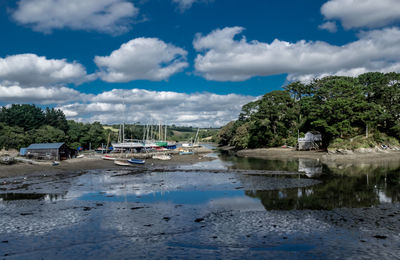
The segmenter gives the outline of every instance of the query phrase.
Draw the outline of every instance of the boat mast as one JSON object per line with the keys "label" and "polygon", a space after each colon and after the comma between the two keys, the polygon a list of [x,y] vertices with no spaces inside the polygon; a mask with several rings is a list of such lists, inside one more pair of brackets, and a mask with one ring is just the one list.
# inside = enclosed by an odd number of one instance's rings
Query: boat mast
{"label": "boat mast", "polygon": [[197,144],[198,144],[198,140],[199,128],[198,128],[195,138],[194,142]]}
{"label": "boat mast", "polygon": [[146,132],[146,141],[149,140],[149,126],[147,123]]}
{"label": "boat mast", "polygon": [[125,106],[124,95],[123,97],[123,121],[122,136],[122,143],[126,142],[125,141]]}
{"label": "boat mast", "polygon": [[165,125],[165,139],[164,139],[166,143],[167,141],[167,125]]}

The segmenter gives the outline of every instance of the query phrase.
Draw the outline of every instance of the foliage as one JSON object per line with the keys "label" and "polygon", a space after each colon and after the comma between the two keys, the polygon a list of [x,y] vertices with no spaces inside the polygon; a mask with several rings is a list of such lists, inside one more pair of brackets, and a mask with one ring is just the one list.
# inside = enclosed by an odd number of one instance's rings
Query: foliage
{"label": "foliage", "polygon": [[80,123],[72,121],[67,121],[63,112],[59,109],[49,108],[42,109],[34,105],[22,104],[24,105],[12,105],[9,107],[2,107],[0,110],[0,148],[8,149],[26,147],[33,143],[41,143],[64,142],[72,148],[84,147],[87,150],[90,146],[97,149],[102,143],[106,146],[109,134],[111,140],[116,139],[110,130],[105,130],[100,123],[96,122],[91,124]]}
{"label": "foliage", "polygon": [[[239,148],[273,147],[285,144],[294,146],[299,132],[318,131],[322,134],[324,147],[328,147],[332,143],[338,144],[342,140],[349,140],[357,136],[382,133],[386,136],[396,139],[400,139],[400,74],[394,73],[382,73],[374,72],[364,74],[357,77],[348,77],[332,76],[314,80],[306,85],[300,82],[294,82],[286,86],[284,91],[274,91],[265,95],[259,100],[244,105],[237,121],[230,123],[221,129],[218,140],[220,145],[233,145]],[[352,143],[356,146],[369,146],[385,142],[373,136],[370,142]]]}
{"label": "foliage", "polygon": [[24,104],[20,105],[16,104],[12,104],[9,108],[3,106],[0,111],[0,122],[12,127],[17,126],[22,128],[26,131],[39,128],[45,125],[49,125],[59,129],[66,133],[68,129],[67,121],[64,114],[61,110],[52,108],[53,109],[46,108],[45,111],[38,107],[34,105]]}
{"label": "foliage", "polygon": [[24,133],[24,129],[20,127],[16,126],[9,126],[3,123],[0,123],[0,148],[10,149],[13,148],[19,148],[23,146],[26,146],[29,142],[28,137],[29,136]]}
{"label": "foliage", "polygon": [[231,144],[231,140],[233,139],[236,132],[237,124],[233,121],[222,127],[217,136],[217,140],[220,145],[229,145]]}

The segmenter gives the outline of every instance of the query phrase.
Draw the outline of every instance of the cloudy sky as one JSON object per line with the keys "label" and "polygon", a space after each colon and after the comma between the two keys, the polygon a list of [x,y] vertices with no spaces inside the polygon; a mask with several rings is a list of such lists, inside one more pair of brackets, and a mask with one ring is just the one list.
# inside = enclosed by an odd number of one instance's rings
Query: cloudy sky
{"label": "cloudy sky", "polygon": [[62,109],[69,119],[87,122],[118,123],[122,122],[161,123],[198,126],[220,126],[236,118],[243,105],[270,91],[280,89],[289,82],[297,80],[306,81],[328,75],[346,75],[355,76],[369,71],[400,72],[400,0],[394,0],[226,0],[0,0],[0,106],[15,103],[30,103]]}

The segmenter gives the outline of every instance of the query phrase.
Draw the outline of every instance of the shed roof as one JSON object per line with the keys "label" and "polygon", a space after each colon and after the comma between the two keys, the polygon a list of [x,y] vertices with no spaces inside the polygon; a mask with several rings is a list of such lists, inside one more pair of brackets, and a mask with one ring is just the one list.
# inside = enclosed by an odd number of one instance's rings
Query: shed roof
{"label": "shed roof", "polygon": [[64,146],[64,142],[62,143],[44,143],[32,144],[26,149],[59,149],[63,144]]}

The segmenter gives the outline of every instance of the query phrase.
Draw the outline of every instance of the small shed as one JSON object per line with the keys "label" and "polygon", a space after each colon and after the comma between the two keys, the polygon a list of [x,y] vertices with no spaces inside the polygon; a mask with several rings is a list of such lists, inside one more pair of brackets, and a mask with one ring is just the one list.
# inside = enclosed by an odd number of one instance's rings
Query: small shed
{"label": "small shed", "polygon": [[20,154],[21,156],[25,156],[27,152],[27,148],[20,148]]}
{"label": "small shed", "polygon": [[64,143],[40,143],[36,144],[32,144],[27,148],[26,153],[27,156],[32,158],[48,160],[65,160],[70,158],[74,155],[74,151],[67,147],[68,146]]}
{"label": "small shed", "polygon": [[315,150],[319,149],[322,144],[322,136],[320,132],[314,131],[310,131],[306,133],[304,138],[298,138],[298,142],[297,147],[298,150]]}

